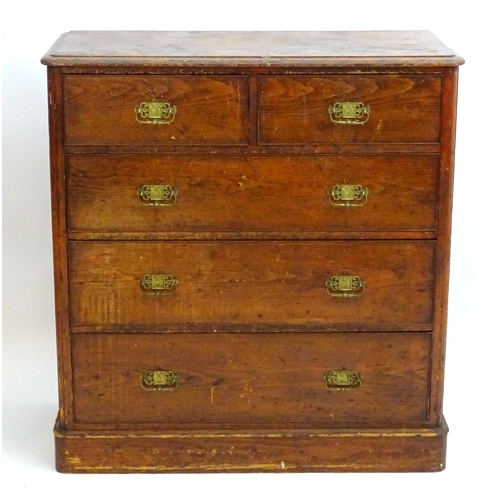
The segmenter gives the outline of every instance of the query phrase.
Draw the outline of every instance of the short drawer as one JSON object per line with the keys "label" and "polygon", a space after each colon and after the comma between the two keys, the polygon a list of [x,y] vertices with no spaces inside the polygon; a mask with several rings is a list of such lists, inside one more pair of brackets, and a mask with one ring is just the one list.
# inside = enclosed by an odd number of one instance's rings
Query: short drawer
{"label": "short drawer", "polygon": [[321,423],[325,428],[351,422],[364,423],[424,422],[427,417],[429,370],[430,334],[393,334],[375,335],[366,334],[346,335],[298,334],[291,335],[269,334],[258,336],[248,334],[169,335],[155,334],[78,334],[73,337],[73,369],[75,393],[75,414],[77,421],[92,423],[106,422],[209,423]]}
{"label": "short drawer", "polygon": [[436,222],[437,182],[439,157],[435,155],[405,156],[236,156],[69,155],[67,161],[68,211],[69,229],[73,231],[130,232],[207,231],[255,231],[288,233],[319,231],[326,233],[336,231],[434,231]]}
{"label": "short drawer", "polygon": [[434,241],[389,241],[281,242],[277,241],[165,242],[120,242],[82,241],[69,243],[70,312],[72,329],[80,331],[260,331],[300,331],[306,327],[309,331],[355,331],[415,329],[429,330],[433,319]]}
{"label": "short drawer", "polygon": [[119,145],[246,144],[248,140],[248,77],[204,76],[66,76],[64,80],[65,140],[69,145]]}
{"label": "short drawer", "polygon": [[439,143],[440,131],[441,97],[442,80],[440,76],[366,74],[368,75],[262,76],[259,80],[259,141],[263,144],[316,144],[339,143]]}

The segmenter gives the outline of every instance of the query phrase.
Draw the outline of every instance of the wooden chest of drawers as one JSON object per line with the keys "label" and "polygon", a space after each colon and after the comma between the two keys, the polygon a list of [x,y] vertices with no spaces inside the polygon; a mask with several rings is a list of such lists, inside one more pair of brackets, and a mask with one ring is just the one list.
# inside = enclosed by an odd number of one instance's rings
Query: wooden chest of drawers
{"label": "wooden chest of drawers", "polygon": [[71,32],[62,36],[42,60],[48,67],[52,189],[60,407],[55,429],[57,470],[69,472],[282,471],[436,471],[444,469],[447,428],[442,411],[457,77],[462,60],[427,32],[292,33]]}

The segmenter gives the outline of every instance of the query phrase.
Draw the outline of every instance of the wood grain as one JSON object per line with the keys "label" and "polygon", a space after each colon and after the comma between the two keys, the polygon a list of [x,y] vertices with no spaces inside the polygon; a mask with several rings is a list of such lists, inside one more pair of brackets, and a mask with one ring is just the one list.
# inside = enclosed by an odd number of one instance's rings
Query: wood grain
{"label": "wood grain", "polygon": [[250,66],[259,67],[280,66],[303,67],[319,66],[334,67],[352,67],[358,64],[374,66],[396,66],[404,68],[411,66],[442,66],[462,64],[463,60],[428,31],[371,31],[359,32],[337,31],[237,32],[121,31],[72,31],[61,36],[42,59],[43,64],[63,66],[106,66],[110,69],[120,66],[165,67],[221,66],[226,65],[235,67]]}
{"label": "wood grain", "polygon": [[206,155],[282,155],[286,156],[297,155],[376,155],[407,154],[411,155],[440,154],[441,148],[440,143],[398,143],[376,144],[362,143],[336,144],[297,145],[247,145],[243,146],[213,145],[189,145],[187,149],[170,144],[142,145],[67,145],[64,150],[68,154],[158,154],[181,155],[187,154]]}
{"label": "wood grain", "polygon": [[[355,422],[425,422],[427,415],[430,335],[426,334],[398,335],[328,335],[314,334],[276,335],[228,334],[157,335],[126,334],[118,335],[96,334],[74,335],[73,347],[75,386],[75,416],[79,422],[160,422],[164,423],[249,422],[299,422],[327,427]],[[172,370],[180,376],[179,388],[174,391],[153,392],[144,390],[140,383],[141,373],[154,369]],[[343,368],[359,372],[364,377],[361,387],[351,391],[327,391],[323,379],[324,373]]]}
{"label": "wood grain", "polygon": [[440,176],[439,185],[439,222],[437,239],[435,272],[436,276],[435,307],[436,314],[432,353],[432,380],[430,404],[430,420],[435,425],[439,425],[443,418],[442,413],[444,386],[444,364],[448,310],[448,299],[452,214],[454,163],[454,148],[456,125],[456,106],[458,87],[458,69],[448,69],[445,74],[443,104],[442,143]]}
{"label": "wood grain", "polygon": [[[67,169],[69,230],[76,231],[141,232],[192,231],[196,232],[223,231],[321,232],[346,231],[433,231],[435,227],[437,192],[438,156],[355,156],[351,157],[321,156],[264,156],[229,156],[89,155],[70,155],[68,159]],[[360,184],[369,190],[366,204],[361,207],[333,207],[326,191],[336,184]],[[137,189],[145,184],[169,184],[178,190],[177,202],[171,207],[153,207],[138,202]]]}
{"label": "wood grain", "polygon": [[58,416],[61,428],[70,428],[73,419],[72,410],[72,369],[69,309],[69,291],[67,239],[67,205],[65,175],[63,104],[62,74],[59,68],[48,68],[48,105],[49,111],[50,163],[51,202],[54,286],[55,302],[55,317],[57,352],[59,405]]}
{"label": "wood grain", "polygon": [[[410,324],[426,330],[433,319],[433,281],[434,245],[433,241],[409,242],[192,242],[70,242],[71,328],[107,331],[173,331],[213,331],[224,325],[237,331],[247,331],[259,326],[272,324],[285,330],[300,331],[300,328],[355,331],[364,330],[394,330]],[[342,274],[357,275],[366,280],[366,292],[359,297],[344,299],[330,297],[324,282],[329,276]],[[171,274],[180,280],[177,289],[164,295],[150,296],[140,292],[139,279],[150,273]]]}
{"label": "wood grain", "polygon": [[[71,32],[60,37],[41,62],[48,65],[53,240],[60,409],[55,430],[57,471],[76,472],[434,471],[444,470],[447,428],[442,414],[458,65],[464,61],[428,32]],[[332,208],[325,191],[335,184],[360,184],[370,189],[367,205],[354,209]],[[153,100],[171,102],[178,110],[171,125],[144,125],[136,120],[135,105]],[[362,102],[371,108],[365,125],[343,126],[331,122],[327,107],[337,101]],[[136,191],[140,185],[171,184],[178,190],[177,203],[169,209],[140,206]],[[347,299],[328,296],[325,279],[343,274],[359,276],[367,282],[364,295]],[[140,373],[170,368],[180,374],[180,385],[175,392],[148,392],[140,387]],[[360,372],[364,382],[356,391],[328,392],[323,383],[324,372],[341,368]],[[173,274],[180,280],[177,288],[164,295],[147,295],[140,287],[140,278],[149,273]]]}
{"label": "wood grain", "polygon": [[[366,75],[304,76],[287,75],[283,76],[261,76],[259,80],[259,143],[265,144],[376,143],[404,143],[439,142],[442,80],[439,76]],[[368,121],[363,125],[349,125],[333,123],[328,112],[329,106],[343,101],[360,102],[371,109]]]}
{"label": "wood grain", "polygon": [[[247,144],[249,131],[248,126],[248,76],[218,77],[191,76],[66,76],[64,80],[65,120],[66,143],[74,145],[129,144]],[[136,119],[135,107],[143,102],[166,101],[178,108],[173,123],[161,125],[141,124]]]}
{"label": "wood grain", "polygon": [[60,429],[56,423],[55,433],[57,470],[64,472],[111,473],[200,472],[419,472],[442,471],[445,467],[447,426],[444,422],[439,428],[423,428],[410,431],[390,428],[380,431],[368,431],[352,426],[346,429],[332,430],[273,432],[242,431],[238,433],[223,431],[209,433],[203,432],[192,433],[178,432],[155,433],[135,431],[123,432],[68,432]]}
{"label": "wood grain", "polygon": [[435,240],[436,231],[373,231],[355,232],[307,231],[301,230],[284,232],[268,231],[167,231],[156,232],[148,231],[126,232],[104,231],[68,231],[68,240],[96,240],[129,241],[145,240],[156,241],[172,240],[174,241],[187,240],[204,241],[211,240],[215,241],[222,240],[314,240],[412,240]]}

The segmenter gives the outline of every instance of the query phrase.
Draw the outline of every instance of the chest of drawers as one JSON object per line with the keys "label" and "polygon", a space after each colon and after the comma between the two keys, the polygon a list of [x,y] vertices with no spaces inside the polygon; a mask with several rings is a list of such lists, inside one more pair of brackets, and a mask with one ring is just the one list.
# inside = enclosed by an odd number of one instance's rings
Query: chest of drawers
{"label": "chest of drawers", "polygon": [[48,66],[51,171],[60,408],[55,428],[57,470],[68,472],[316,471],[436,471],[444,469],[447,428],[442,411],[457,77],[462,60],[428,32],[298,33],[69,32],[60,38],[41,61]]}

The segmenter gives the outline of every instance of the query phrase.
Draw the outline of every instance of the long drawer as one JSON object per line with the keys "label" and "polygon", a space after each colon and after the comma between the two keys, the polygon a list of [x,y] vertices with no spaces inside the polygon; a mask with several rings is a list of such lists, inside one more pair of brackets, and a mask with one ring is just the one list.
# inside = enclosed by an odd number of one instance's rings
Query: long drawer
{"label": "long drawer", "polygon": [[98,422],[227,423],[277,422],[320,423],[326,427],[344,422],[390,423],[395,422],[424,422],[427,417],[430,336],[424,333],[405,335],[394,334],[374,335],[366,334],[348,335],[296,334],[292,335],[212,334],[162,335],[158,334],[77,334],[73,336],[73,356],[76,420],[82,422]]}
{"label": "long drawer", "polygon": [[69,155],[67,160],[68,216],[69,229],[74,231],[143,232],[182,231],[258,231],[285,232],[324,231],[434,231],[436,224],[437,179],[439,157],[435,155],[393,156],[231,156],[101,155]]}
{"label": "long drawer", "polygon": [[259,141],[263,144],[381,143],[403,143],[440,142],[442,80],[441,76],[412,75],[367,74],[363,75],[315,75],[301,76],[293,75],[261,76],[259,80]]}
{"label": "long drawer", "polygon": [[166,144],[176,145],[189,144],[248,144],[248,120],[249,107],[248,88],[248,78],[244,76],[93,76],[66,76],[64,80],[65,134],[66,143],[72,145],[143,145]]}
{"label": "long drawer", "polygon": [[270,331],[298,331],[302,330],[341,331],[428,330],[433,320],[434,259],[435,242],[422,241],[250,242],[195,242],[103,242],[81,241],[69,243],[70,314],[72,328],[81,331]]}

